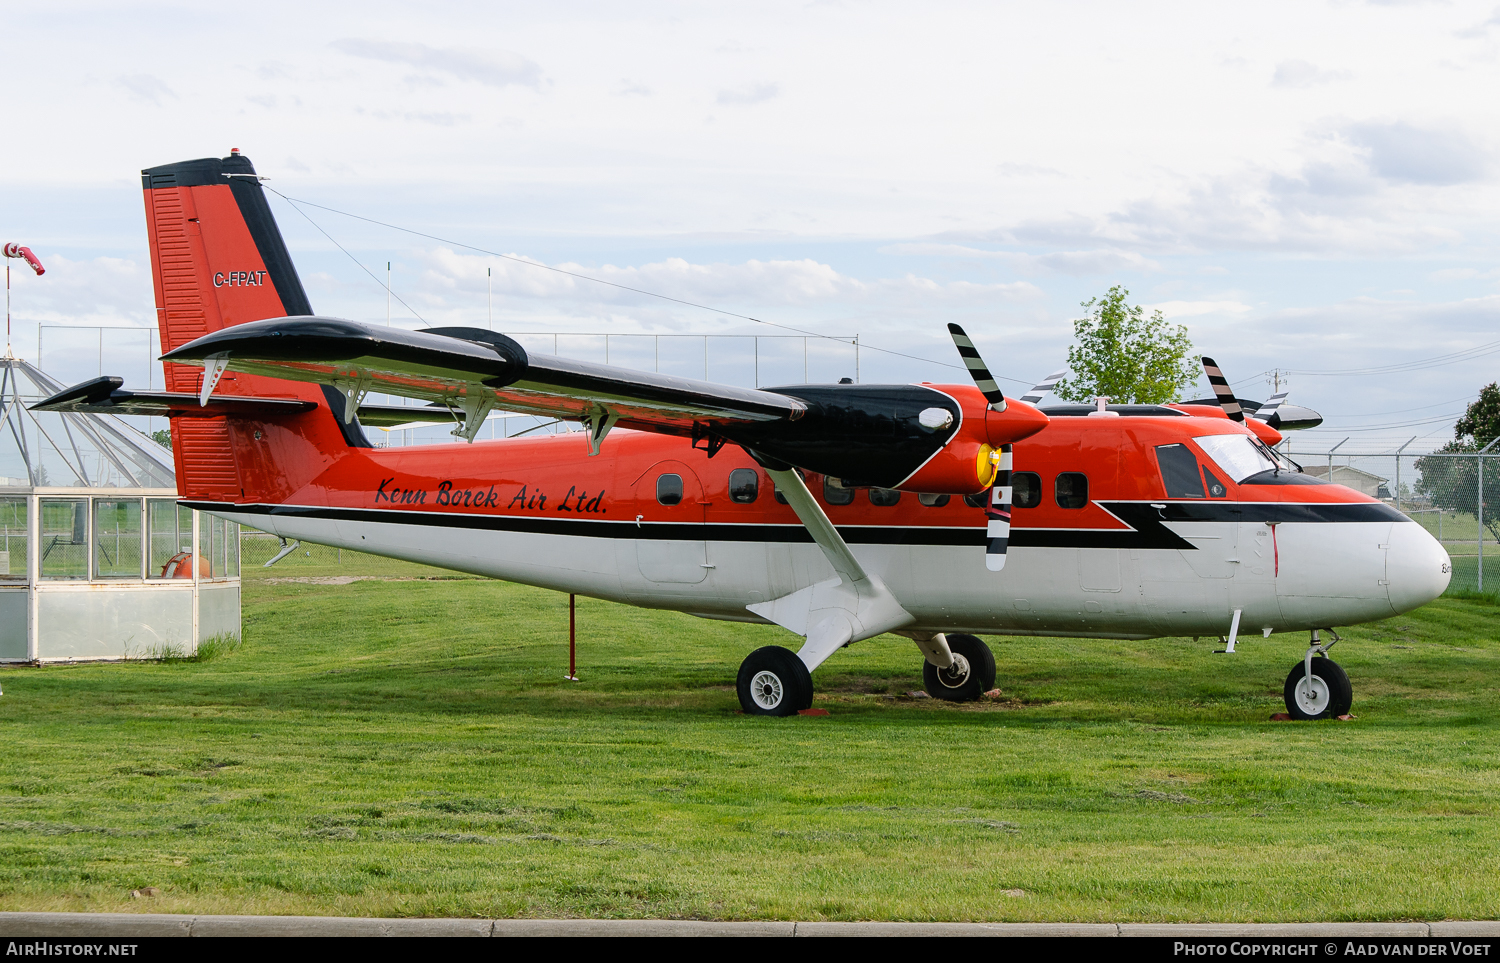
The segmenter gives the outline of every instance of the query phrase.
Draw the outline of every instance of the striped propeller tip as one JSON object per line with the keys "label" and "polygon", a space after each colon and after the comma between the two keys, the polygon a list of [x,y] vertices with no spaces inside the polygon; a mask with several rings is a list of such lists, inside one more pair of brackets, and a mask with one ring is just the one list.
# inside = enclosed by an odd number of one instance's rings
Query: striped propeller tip
{"label": "striped propeller tip", "polygon": [[1005,399],[1003,393],[971,340],[960,325],[949,323],[948,328],[952,339],[970,375],[990,406],[998,411],[1005,411]]}

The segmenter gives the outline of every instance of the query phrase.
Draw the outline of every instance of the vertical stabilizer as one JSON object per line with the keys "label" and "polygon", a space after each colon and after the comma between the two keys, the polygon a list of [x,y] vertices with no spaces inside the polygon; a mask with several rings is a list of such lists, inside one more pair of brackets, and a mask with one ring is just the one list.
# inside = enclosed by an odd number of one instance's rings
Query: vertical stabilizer
{"label": "vertical stabilizer", "polygon": [[[164,353],[221,328],[264,319],[312,314],[310,305],[250,159],[235,151],[225,158],[205,158],[145,169],[142,174],[160,337]],[[234,420],[223,417],[176,417],[171,424],[180,495],[191,498],[236,501],[275,498],[275,492],[257,490],[256,478],[270,473],[285,479],[289,465],[264,466],[260,447],[242,443]],[[344,399],[337,391],[299,383],[229,372],[214,388],[215,394],[287,397],[316,402],[321,407],[284,426],[306,444],[310,461],[321,462],[351,447],[370,447],[358,423],[342,419]],[[165,384],[168,391],[199,393],[204,368],[165,363]]]}

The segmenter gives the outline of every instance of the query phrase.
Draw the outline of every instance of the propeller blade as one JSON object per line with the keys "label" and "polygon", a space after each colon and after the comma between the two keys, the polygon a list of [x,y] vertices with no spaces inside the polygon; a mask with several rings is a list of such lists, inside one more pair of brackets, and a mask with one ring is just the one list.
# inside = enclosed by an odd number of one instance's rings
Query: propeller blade
{"label": "propeller blade", "polygon": [[1220,405],[1231,420],[1242,424],[1245,420],[1244,413],[1222,371],[1214,360],[1204,355],[1201,360],[1207,377]]}
{"label": "propeller blade", "polygon": [[1290,392],[1283,391],[1273,395],[1255,411],[1252,417],[1264,422],[1270,419]]}
{"label": "propeller blade", "polygon": [[1051,391],[1062,378],[1067,374],[1069,369],[1065,368],[1049,374],[1046,378],[1024,394],[1019,400],[1035,406],[1047,393]]}
{"label": "propeller blade", "polygon": [[1013,489],[1011,484],[1012,464],[1012,445],[1003,445],[1000,450],[1000,464],[987,507],[986,566],[989,571],[1001,571],[1005,567],[1010,530]]}
{"label": "propeller blade", "polygon": [[948,323],[948,329],[962,359],[976,385],[986,399],[991,409],[1002,413],[1006,407],[1006,401],[1002,392],[980,356],[972,341],[958,324]]}

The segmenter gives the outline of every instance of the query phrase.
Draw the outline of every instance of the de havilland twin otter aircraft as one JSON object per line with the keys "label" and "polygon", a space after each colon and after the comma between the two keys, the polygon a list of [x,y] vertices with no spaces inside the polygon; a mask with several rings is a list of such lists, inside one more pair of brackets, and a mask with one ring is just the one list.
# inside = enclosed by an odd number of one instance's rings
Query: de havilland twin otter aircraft
{"label": "de havilland twin otter aircraft", "polygon": [[[812,672],[842,646],[892,632],[917,643],[929,694],[950,700],[974,700],[995,684],[995,659],[977,634],[1137,639],[1167,636],[1223,637],[1231,653],[1239,632],[1311,632],[1311,643],[1284,686],[1288,713],[1303,720],[1347,713],[1353,696],[1346,673],[1324,653],[1338,638],[1331,627],[1389,618],[1437,598],[1449,581],[1449,557],[1424,529],[1384,502],[1311,477],[1273,449],[1285,428],[1318,421],[1273,399],[1247,419],[1215,365],[1205,360],[1217,404],[1037,406],[1049,382],[1020,399],[1005,399],[962,329],[948,326],[974,384],[799,385],[753,390],[535,354],[489,330],[460,327],[407,331],[314,315],[250,160],[236,152],[142,172],[167,391],[133,392],[108,376],[68,389],[37,408],[169,416],[181,503],[270,533],[579,594],[717,619],[778,624],[804,639],[797,652],[773,645],[752,651],[738,671],[738,697],[747,714],[790,715],[812,704]],[[416,421],[449,422],[469,444],[374,448],[361,429]],[[486,414],[501,409],[581,423],[583,431],[476,442]],[[418,408],[366,405],[370,391],[424,401]]]}

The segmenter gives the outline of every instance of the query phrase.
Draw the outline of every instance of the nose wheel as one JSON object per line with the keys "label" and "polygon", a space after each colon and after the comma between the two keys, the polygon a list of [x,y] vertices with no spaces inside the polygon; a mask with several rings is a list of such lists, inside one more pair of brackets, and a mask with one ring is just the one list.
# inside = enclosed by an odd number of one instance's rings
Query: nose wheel
{"label": "nose wheel", "polygon": [[928,662],[923,665],[924,690],[932,697],[957,702],[977,700],[994,685],[996,670],[993,654],[986,644],[975,636],[964,634],[947,634],[946,639],[953,656],[953,663],[945,668],[939,668]]}
{"label": "nose wheel", "polygon": [[1311,720],[1337,717],[1348,713],[1352,704],[1352,686],[1345,671],[1332,660],[1318,655],[1309,660],[1299,661],[1289,673],[1284,686],[1284,698],[1288,713],[1293,719]]}

